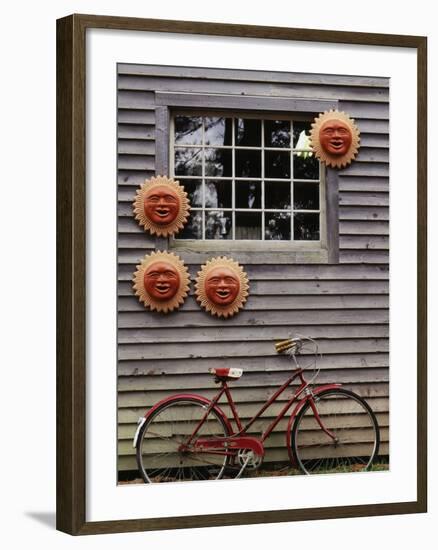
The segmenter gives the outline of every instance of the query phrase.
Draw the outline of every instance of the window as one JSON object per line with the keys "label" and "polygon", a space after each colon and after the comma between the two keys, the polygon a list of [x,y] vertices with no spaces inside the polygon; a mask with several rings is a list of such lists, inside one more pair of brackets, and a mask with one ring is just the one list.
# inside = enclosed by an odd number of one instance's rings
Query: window
{"label": "window", "polygon": [[315,157],[311,156],[305,139],[309,134],[311,121],[279,115],[249,115],[225,113],[207,114],[180,112],[172,116],[170,138],[170,165],[171,175],[180,181],[188,193],[191,205],[191,215],[186,227],[177,237],[176,241],[219,241],[247,241],[262,243],[282,243],[289,248],[294,247],[307,248],[320,247],[324,244],[325,232],[325,202],[324,173]]}

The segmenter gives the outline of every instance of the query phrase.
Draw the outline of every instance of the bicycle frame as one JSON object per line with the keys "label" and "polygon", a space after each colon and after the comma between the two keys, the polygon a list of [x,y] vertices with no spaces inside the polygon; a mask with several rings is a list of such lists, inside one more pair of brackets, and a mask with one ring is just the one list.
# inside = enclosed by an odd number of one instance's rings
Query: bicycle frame
{"label": "bicycle frame", "polygon": [[[336,437],[324,426],[314,403],[314,396],[326,390],[340,387],[340,384],[325,385],[306,391],[310,383],[303,378],[304,369],[299,369],[287,379],[281,386],[266,402],[254,416],[243,426],[226,380],[222,380],[222,386],[214,398],[208,404],[205,412],[186,443],[181,446],[181,450],[188,449],[211,411],[214,407],[223,418],[227,418],[227,424],[231,432],[231,436],[223,437],[200,438],[194,442],[194,448],[200,452],[204,452],[234,455],[236,450],[244,448],[252,449],[258,456],[264,456],[263,443],[304,391],[306,396],[299,400],[292,413],[287,427],[290,427],[299,411],[309,399],[316,419],[323,431],[330,437]],[[259,438],[243,435],[278,398],[290,385],[297,377],[300,381],[300,385],[282,409]],[[231,423],[218,405],[219,399],[225,395],[238,431],[233,430]],[[287,444],[289,456],[292,456],[289,441]],[[229,451],[230,446],[233,450]]]}

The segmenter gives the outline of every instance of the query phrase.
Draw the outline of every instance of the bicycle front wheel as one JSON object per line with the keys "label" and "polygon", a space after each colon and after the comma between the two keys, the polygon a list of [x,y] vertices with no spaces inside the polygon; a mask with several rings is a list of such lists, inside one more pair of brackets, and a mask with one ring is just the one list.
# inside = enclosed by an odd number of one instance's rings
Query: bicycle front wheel
{"label": "bicycle front wheel", "polygon": [[166,402],[152,414],[141,428],[136,447],[137,465],[145,483],[190,481],[195,480],[212,480],[219,479],[223,476],[229,460],[228,455],[197,451],[193,448],[193,444],[198,437],[225,437],[230,435],[227,424],[217,410],[213,408],[198,429],[195,436],[188,447],[184,447],[204,417],[208,406],[203,400],[194,398],[181,398],[177,397]]}
{"label": "bicycle front wheel", "polygon": [[365,471],[370,469],[374,460],[378,455],[380,440],[378,423],[375,414],[363,398],[348,390],[340,388],[323,391],[318,395],[314,396],[313,400],[321,422],[320,425],[309,400],[299,412],[293,426],[292,431],[288,436],[296,463],[304,474],[316,474]]}

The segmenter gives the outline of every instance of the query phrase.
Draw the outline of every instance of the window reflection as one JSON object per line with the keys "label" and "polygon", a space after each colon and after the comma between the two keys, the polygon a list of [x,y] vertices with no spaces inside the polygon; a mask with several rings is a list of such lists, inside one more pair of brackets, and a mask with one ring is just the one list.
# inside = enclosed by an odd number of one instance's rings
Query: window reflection
{"label": "window reflection", "polygon": [[294,240],[320,240],[319,221],[319,214],[311,214],[296,213],[294,216]]}
{"label": "window reflection", "polygon": [[202,150],[195,148],[175,148],[175,175],[194,175],[198,176],[202,175]]}
{"label": "window reflection", "polygon": [[230,177],[232,174],[232,151],[225,149],[209,149],[205,149],[205,176],[216,177]]}
{"label": "window reflection", "polygon": [[265,213],[265,240],[290,240],[291,236],[291,222],[290,213]]}
{"label": "window reflection", "polygon": [[252,146],[261,147],[261,120],[257,119],[236,119],[235,144],[241,146]]}
{"label": "window reflection", "polygon": [[236,177],[261,177],[261,151],[248,150],[244,150],[236,149],[235,153],[236,173]]}
{"label": "window reflection", "polygon": [[235,228],[236,235],[236,239],[247,240],[261,240],[261,213],[240,212],[236,212],[235,216],[236,230]]}
{"label": "window reflection", "polygon": [[291,122],[287,120],[286,121],[276,120],[265,120],[264,125],[264,131],[265,147],[290,147],[290,130]]}
{"label": "window reflection", "polygon": [[277,181],[273,182],[268,182],[268,180],[265,184],[265,208],[270,209],[290,209],[291,203],[291,182],[281,182]]}
{"label": "window reflection", "polygon": [[205,145],[224,146],[228,146],[232,144],[232,118],[214,117],[207,117],[204,119]]}
{"label": "window reflection", "polygon": [[198,145],[202,143],[202,117],[184,116],[175,116],[175,144],[193,145],[194,144]]}
{"label": "window reflection", "polygon": [[301,182],[294,182],[294,209],[301,210],[305,209],[318,210],[319,208],[319,183]]}
{"label": "window reflection", "polygon": [[206,216],[205,239],[230,239],[232,235],[231,232],[232,223],[231,218],[231,213],[219,210],[217,211],[212,211],[206,212]]}
{"label": "window reflection", "polygon": [[261,182],[254,182],[238,181],[235,188],[236,194],[236,208],[261,208]]}

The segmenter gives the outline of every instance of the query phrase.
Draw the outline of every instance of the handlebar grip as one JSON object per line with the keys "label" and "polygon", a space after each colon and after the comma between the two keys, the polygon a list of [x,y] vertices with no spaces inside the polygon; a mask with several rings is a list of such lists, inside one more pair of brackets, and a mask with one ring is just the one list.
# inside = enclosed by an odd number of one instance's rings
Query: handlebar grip
{"label": "handlebar grip", "polygon": [[297,346],[296,342],[293,339],[289,338],[289,339],[278,342],[275,343],[275,348],[277,352],[277,353],[281,353],[287,350]]}

